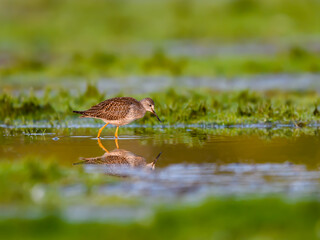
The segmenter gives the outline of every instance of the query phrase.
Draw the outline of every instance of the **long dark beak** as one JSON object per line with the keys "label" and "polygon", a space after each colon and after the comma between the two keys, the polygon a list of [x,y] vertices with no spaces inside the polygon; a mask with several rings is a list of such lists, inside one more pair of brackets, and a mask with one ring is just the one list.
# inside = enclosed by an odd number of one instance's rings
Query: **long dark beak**
{"label": "long dark beak", "polygon": [[154,110],[152,110],[152,112],[157,118],[160,122],[162,122]]}
{"label": "long dark beak", "polygon": [[157,161],[160,157],[162,153],[163,152],[160,152],[150,165],[151,165],[153,170],[155,167],[155,165]]}

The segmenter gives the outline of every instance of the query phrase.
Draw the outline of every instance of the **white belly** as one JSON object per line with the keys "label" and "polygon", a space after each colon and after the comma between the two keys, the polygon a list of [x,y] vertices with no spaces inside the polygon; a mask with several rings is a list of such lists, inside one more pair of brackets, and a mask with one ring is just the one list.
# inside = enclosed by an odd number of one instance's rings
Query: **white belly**
{"label": "white belly", "polygon": [[117,126],[122,126],[130,123],[134,121],[135,120],[139,119],[143,117],[145,113],[145,109],[144,111],[137,111],[133,109],[130,109],[129,113],[124,118],[117,120],[111,120],[101,119],[106,123],[108,123]]}
{"label": "white belly", "polygon": [[126,125],[130,123],[135,120],[137,119],[130,119],[114,120],[105,120],[101,119],[106,123],[107,123],[117,126],[121,126]]}

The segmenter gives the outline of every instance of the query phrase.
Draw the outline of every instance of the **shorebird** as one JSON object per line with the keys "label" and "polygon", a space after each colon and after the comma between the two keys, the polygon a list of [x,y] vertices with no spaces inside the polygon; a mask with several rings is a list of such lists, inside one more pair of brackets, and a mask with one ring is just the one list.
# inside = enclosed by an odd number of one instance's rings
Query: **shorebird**
{"label": "shorebird", "polygon": [[114,98],[108,99],[98,104],[93,106],[89,109],[85,111],[72,111],[83,115],[79,118],[94,118],[103,120],[106,124],[101,128],[100,128],[98,133],[97,138],[100,138],[101,133],[104,128],[109,124],[117,126],[115,133],[115,138],[118,138],[118,131],[119,127],[130,123],[135,120],[142,118],[145,114],[148,111],[154,114],[161,123],[161,121],[154,109],[154,101],[150,98],[145,98],[140,101],[130,97],[118,97]]}

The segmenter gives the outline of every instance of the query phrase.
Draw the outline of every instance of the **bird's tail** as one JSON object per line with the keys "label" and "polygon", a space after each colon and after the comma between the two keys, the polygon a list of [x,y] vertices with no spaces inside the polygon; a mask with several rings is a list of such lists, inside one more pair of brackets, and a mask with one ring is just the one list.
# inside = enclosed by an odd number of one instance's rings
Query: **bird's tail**
{"label": "bird's tail", "polygon": [[73,111],[73,113],[84,114],[86,112],[84,111]]}
{"label": "bird's tail", "polygon": [[73,111],[73,112],[79,114],[83,114],[79,117],[81,118],[85,118],[89,116],[86,114],[86,111]]}

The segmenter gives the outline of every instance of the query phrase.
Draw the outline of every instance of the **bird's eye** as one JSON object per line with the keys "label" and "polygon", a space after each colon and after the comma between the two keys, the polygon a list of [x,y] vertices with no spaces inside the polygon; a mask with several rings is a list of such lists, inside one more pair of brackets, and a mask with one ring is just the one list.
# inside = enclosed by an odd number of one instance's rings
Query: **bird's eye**
{"label": "bird's eye", "polygon": [[151,107],[153,105],[148,105]]}

